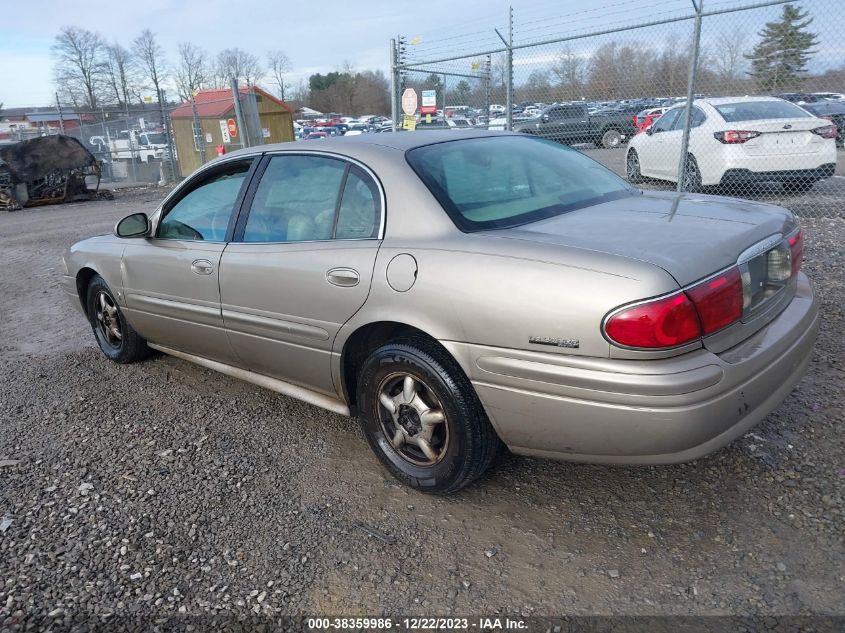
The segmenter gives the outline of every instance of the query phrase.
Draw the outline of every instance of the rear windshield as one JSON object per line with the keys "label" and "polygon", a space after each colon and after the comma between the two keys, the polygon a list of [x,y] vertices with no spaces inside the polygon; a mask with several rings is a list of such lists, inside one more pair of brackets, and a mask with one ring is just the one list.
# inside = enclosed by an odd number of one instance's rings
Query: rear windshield
{"label": "rear windshield", "polygon": [[532,137],[516,135],[456,140],[416,148],[407,152],[407,160],[460,229],[467,232],[488,229],[512,227],[624,197],[639,195],[639,191],[598,163],[577,151],[551,141]]}
{"label": "rear windshield", "polygon": [[786,101],[754,101],[752,102],[745,102],[722,104],[714,106],[726,122],[732,122],[770,119],[803,118],[812,116],[796,105]]}

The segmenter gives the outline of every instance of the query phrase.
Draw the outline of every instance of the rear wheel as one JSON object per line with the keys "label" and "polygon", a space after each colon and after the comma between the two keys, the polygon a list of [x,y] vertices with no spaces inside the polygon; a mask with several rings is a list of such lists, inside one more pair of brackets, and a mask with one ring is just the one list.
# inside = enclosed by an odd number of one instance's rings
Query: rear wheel
{"label": "rear wheel", "polygon": [[361,423],[370,446],[391,474],[403,483],[424,492],[445,494],[457,491],[481,476],[488,468],[500,446],[500,442],[487,417],[470,383],[455,361],[437,344],[424,339],[407,339],[388,343],[372,352],[363,365],[358,379],[357,392]]}
{"label": "rear wheel", "polygon": [[602,147],[610,149],[619,147],[622,142],[622,136],[621,132],[615,129],[608,129],[602,134],[601,143]]}
{"label": "rear wheel", "polygon": [[702,187],[702,178],[695,158],[690,154],[688,156],[684,166],[682,185],[682,190],[686,192],[699,192]]}
{"label": "rear wheel", "polygon": [[643,177],[641,171],[638,154],[635,149],[630,149],[626,159],[626,174],[628,181],[635,184],[643,182]]}
{"label": "rear wheel", "polygon": [[123,364],[138,361],[149,356],[150,350],[145,341],[131,326],[125,319],[111,291],[102,277],[96,275],[91,280],[88,286],[86,303],[89,320],[100,348],[107,357],[115,362]]}

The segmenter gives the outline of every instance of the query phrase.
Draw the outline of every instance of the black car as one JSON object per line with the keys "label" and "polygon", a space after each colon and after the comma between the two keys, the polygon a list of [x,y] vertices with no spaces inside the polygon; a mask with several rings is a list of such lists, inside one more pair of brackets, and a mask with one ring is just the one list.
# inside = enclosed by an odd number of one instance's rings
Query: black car
{"label": "black car", "polygon": [[538,117],[513,125],[514,131],[535,135],[565,144],[592,143],[607,148],[619,147],[625,138],[629,138],[636,133],[631,116],[623,111],[604,114],[589,114],[585,103],[551,105],[544,109]]}
{"label": "black car", "polygon": [[828,101],[821,101],[814,103],[808,103],[801,106],[806,110],[815,116],[831,120],[837,126],[837,132],[836,143],[839,148],[845,147],[845,103],[841,103]]}

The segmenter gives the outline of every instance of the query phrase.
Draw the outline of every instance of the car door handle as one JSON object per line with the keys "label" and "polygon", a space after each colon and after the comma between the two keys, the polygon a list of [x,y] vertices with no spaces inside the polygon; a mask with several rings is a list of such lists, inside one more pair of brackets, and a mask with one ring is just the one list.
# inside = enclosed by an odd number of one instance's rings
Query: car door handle
{"label": "car door handle", "polygon": [[354,287],[359,283],[360,279],[359,273],[353,269],[349,268],[336,268],[329,270],[326,274],[326,278],[328,282],[334,285],[342,287]]}
{"label": "car door handle", "polygon": [[192,262],[191,267],[192,272],[199,275],[210,275],[214,269],[213,265],[209,260],[199,259]]}

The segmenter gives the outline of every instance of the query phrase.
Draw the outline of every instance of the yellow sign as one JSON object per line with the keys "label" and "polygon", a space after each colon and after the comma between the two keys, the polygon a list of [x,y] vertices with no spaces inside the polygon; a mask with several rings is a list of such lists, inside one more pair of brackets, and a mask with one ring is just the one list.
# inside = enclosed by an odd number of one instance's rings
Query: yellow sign
{"label": "yellow sign", "polygon": [[481,65],[479,62],[472,62],[471,64],[471,68],[472,70],[476,70],[480,69]]}
{"label": "yellow sign", "polygon": [[411,39],[409,43],[412,45],[417,45],[421,43],[422,42],[422,38],[420,36],[416,36]]}
{"label": "yellow sign", "polygon": [[152,103],[153,100],[151,96],[147,95],[143,97],[143,101],[146,103]]}
{"label": "yellow sign", "polygon": [[403,129],[411,131],[415,130],[416,126],[416,119],[414,115],[405,115],[403,118]]}
{"label": "yellow sign", "polygon": [[430,124],[432,119],[431,114],[426,114],[425,117],[425,122],[428,124]]}

